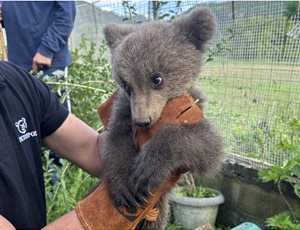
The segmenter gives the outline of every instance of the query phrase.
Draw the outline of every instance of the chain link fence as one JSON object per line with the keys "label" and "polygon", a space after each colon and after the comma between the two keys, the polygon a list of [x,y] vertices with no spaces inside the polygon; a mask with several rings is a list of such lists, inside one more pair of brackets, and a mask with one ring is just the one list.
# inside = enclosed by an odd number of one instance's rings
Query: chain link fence
{"label": "chain link fence", "polygon": [[83,34],[89,39],[98,44],[103,40],[102,28],[109,23],[139,23],[154,20],[171,20],[175,17],[197,6],[207,6],[215,13],[218,23],[218,31],[211,45],[210,51],[205,65],[197,83],[207,96],[206,116],[213,120],[224,136],[227,152],[244,158],[251,157],[263,162],[281,165],[285,159],[291,157],[291,153],[279,151],[277,146],[283,135],[289,135],[300,142],[300,137],[293,137],[289,125],[290,119],[294,117],[300,118],[300,6],[299,1],[290,2],[270,1],[168,1],[163,2],[135,1],[104,1],[77,2],[77,16],[74,30],[70,40],[72,49],[78,47]]}

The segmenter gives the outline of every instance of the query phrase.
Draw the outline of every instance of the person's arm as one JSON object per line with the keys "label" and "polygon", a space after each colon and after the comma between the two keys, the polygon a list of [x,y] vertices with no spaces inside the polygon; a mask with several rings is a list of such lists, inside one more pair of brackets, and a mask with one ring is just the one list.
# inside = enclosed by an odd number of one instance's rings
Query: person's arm
{"label": "person's arm", "polygon": [[[43,228],[42,230],[58,230],[56,229],[65,230],[82,230],[84,229],[81,224],[79,220],[75,211],[74,210],[62,216],[53,222]],[[0,229],[1,230],[1,227]]]}
{"label": "person's arm", "polygon": [[54,54],[58,52],[61,48],[67,45],[69,37],[72,31],[74,23],[76,11],[75,2],[71,1],[56,1],[55,4],[55,15],[54,19],[43,36],[41,42],[33,59],[33,64],[32,69],[37,70],[43,66],[51,66]]}
{"label": "person's arm", "polygon": [[[15,228],[6,218],[1,215],[0,216],[0,230],[15,230]],[[80,230],[80,228],[78,228],[78,230]],[[77,230],[77,229],[73,229],[76,230]]]}
{"label": "person's arm", "polygon": [[100,152],[99,150],[101,143],[103,136],[104,138],[105,133],[98,134],[97,132],[72,114],[69,114],[65,121],[63,123],[55,132],[48,136],[43,139],[44,144],[50,149],[57,153],[64,158],[69,160],[77,165],[84,170],[95,176],[99,176],[101,172],[102,165]]}
{"label": "person's arm", "polygon": [[[43,228],[43,230],[58,230],[56,229],[65,230],[82,230],[84,229],[81,224],[79,220],[75,211],[74,210],[70,212],[69,212],[53,222]],[[0,216],[0,230],[16,230],[16,229],[6,218],[1,215]]]}
{"label": "person's arm", "polygon": [[[73,162],[90,173],[94,175],[99,176],[101,171],[102,166],[101,157],[99,149],[101,145],[103,138],[105,138],[106,132],[99,134],[94,130],[70,113],[67,118],[61,126],[52,134],[44,138],[44,142],[46,146]],[[53,222],[43,228],[43,230],[55,230],[59,229],[68,230],[83,230],[83,228],[74,209],[72,211],[62,216]]]}

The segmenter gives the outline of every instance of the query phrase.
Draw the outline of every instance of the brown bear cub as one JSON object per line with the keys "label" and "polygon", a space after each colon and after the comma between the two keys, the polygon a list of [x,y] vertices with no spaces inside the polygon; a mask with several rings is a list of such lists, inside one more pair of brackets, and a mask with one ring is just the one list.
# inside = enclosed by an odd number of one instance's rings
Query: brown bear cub
{"label": "brown bear cub", "polygon": [[[204,101],[200,91],[196,90],[194,85],[200,71],[206,43],[212,38],[216,30],[215,17],[208,8],[196,8],[188,14],[181,16],[172,22],[152,22],[136,26],[128,26],[112,24],[105,27],[104,34],[112,54],[112,74],[119,87],[119,91],[114,104],[110,121],[108,125],[108,134],[102,148],[104,167],[103,174],[109,185],[109,191],[117,206],[124,206],[136,208],[148,202],[147,198],[153,189],[163,184],[175,169],[187,169],[194,173],[205,175],[214,173],[220,166],[223,154],[222,140],[210,122],[206,119],[197,124],[181,125],[167,125],[160,128],[156,134],[137,151],[133,142],[132,123],[140,127],[151,127],[159,118],[162,110],[166,103],[171,99],[187,93],[193,96],[201,108]],[[148,229],[163,229],[167,222],[167,200],[164,196],[157,204],[160,213],[156,222],[145,222],[141,228]]]}

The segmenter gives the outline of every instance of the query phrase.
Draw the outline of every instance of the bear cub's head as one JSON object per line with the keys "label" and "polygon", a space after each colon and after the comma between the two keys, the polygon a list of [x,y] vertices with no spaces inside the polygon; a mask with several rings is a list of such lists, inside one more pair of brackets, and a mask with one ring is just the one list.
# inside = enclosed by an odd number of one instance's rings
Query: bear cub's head
{"label": "bear cub's head", "polygon": [[152,22],[134,26],[129,26],[110,24],[104,28],[104,34],[112,54],[112,71],[113,77],[119,86],[126,94],[130,100],[132,119],[137,125],[143,127],[150,126],[157,121],[164,106],[168,100],[188,92],[192,87],[195,80],[199,74],[206,43],[213,37],[216,29],[215,17],[209,9],[205,8],[196,8],[188,14],[179,17],[171,23],[165,22]]}

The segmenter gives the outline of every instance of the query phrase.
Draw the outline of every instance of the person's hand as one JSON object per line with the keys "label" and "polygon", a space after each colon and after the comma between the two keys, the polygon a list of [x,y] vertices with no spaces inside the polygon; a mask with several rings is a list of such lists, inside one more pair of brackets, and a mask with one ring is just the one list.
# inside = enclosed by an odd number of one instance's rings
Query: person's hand
{"label": "person's hand", "polygon": [[1,215],[0,216],[0,230],[15,230],[15,227],[5,218]]}
{"label": "person's hand", "polygon": [[33,59],[32,68],[34,72],[39,72],[37,71],[45,67],[50,67],[52,63],[52,59],[49,58],[44,56],[41,54],[37,52],[34,57]]}

